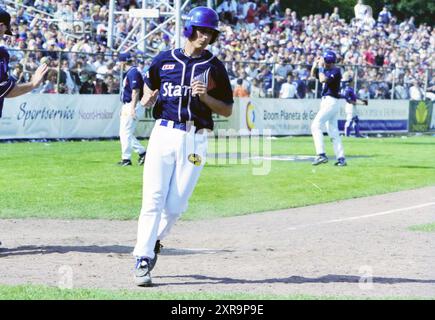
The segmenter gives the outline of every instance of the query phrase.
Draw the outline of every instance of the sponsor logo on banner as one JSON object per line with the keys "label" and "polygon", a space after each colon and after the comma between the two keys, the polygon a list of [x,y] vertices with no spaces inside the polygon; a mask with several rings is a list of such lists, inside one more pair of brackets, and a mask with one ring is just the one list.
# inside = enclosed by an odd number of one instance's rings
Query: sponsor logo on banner
{"label": "sponsor logo on banner", "polygon": [[19,107],[19,111],[17,115],[17,120],[21,122],[23,127],[25,127],[30,123],[35,121],[48,120],[73,120],[75,116],[75,110],[70,109],[67,105],[64,109],[60,108],[59,109],[47,107],[36,108],[31,106],[28,107],[27,102],[23,102]]}
{"label": "sponsor logo on banner", "polygon": [[119,135],[119,111],[121,106],[119,102],[119,95],[68,95],[28,94],[7,101],[8,104],[4,111],[4,116],[0,121],[0,139],[48,139],[71,138],[88,138],[115,137]]}
{"label": "sponsor logo on banner", "polygon": [[255,129],[255,122],[256,118],[255,109],[254,105],[250,102],[249,101],[246,107],[246,112],[245,116],[246,120],[246,125],[249,131],[250,131],[253,129]]}
{"label": "sponsor logo on banner", "polygon": [[428,101],[410,101],[409,108],[410,108],[409,113],[409,132],[425,132],[429,131],[431,123],[433,107],[431,101],[427,100]]}

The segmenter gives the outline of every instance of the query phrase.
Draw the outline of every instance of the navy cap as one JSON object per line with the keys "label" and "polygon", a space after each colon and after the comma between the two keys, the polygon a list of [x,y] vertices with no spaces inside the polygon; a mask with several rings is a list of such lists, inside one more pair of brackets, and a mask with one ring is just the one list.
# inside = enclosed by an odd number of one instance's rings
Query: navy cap
{"label": "navy cap", "polygon": [[132,57],[130,53],[126,52],[127,53],[122,53],[118,56],[118,60],[121,62],[130,61],[132,60]]}
{"label": "navy cap", "polygon": [[0,23],[2,23],[6,25],[7,26],[7,30],[6,30],[5,34],[10,35],[12,35],[11,30],[10,23],[11,17],[9,14],[9,13],[2,9],[0,9]]}

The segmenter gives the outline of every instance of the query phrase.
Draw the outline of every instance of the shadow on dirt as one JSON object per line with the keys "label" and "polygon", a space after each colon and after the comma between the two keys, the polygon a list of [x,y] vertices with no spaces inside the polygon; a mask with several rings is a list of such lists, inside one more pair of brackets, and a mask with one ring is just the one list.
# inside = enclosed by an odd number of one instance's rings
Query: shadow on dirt
{"label": "shadow on dirt", "polygon": [[[285,284],[295,284],[318,283],[361,283],[361,285],[367,285],[367,279],[360,278],[362,276],[344,275],[338,275],[331,274],[315,278],[311,278],[299,276],[294,276],[283,278],[257,279],[257,280],[236,279],[227,277],[214,277],[199,275],[160,276],[156,276],[153,278],[169,279],[173,278],[180,279],[186,279],[185,282],[164,283],[158,284],[158,286],[173,285],[187,285],[222,284],[274,284],[278,283]],[[428,284],[435,284],[435,280],[388,277],[371,277],[371,283],[380,284],[418,283]]]}
{"label": "shadow on dirt", "polygon": [[[131,254],[134,248],[129,246],[116,245],[102,246],[95,245],[81,246],[30,246],[21,246],[14,248],[10,248],[0,247],[0,257],[13,256],[35,255],[42,254],[51,254],[55,253],[62,254],[66,254],[71,252],[105,254]],[[175,256],[178,255],[207,254],[212,254],[226,252],[234,252],[231,250],[220,250],[197,248],[189,248],[182,249],[166,248],[162,250],[161,255]]]}

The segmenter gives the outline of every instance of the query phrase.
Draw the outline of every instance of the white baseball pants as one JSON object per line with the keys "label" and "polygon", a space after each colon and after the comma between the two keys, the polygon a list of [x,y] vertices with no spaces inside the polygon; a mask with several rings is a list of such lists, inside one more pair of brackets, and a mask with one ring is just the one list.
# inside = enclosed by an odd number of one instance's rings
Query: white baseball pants
{"label": "white baseball pants", "polygon": [[354,116],[356,114],[354,105],[350,103],[346,103],[345,107],[346,121],[344,127],[344,129],[345,135],[348,131],[348,129],[351,124],[352,124],[352,120]]}
{"label": "white baseball pants", "polygon": [[[208,139],[207,132],[195,134],[194,125],[189,132],[171,127],[171,121],[169,127],[161,126],[159,118],[156,123],[151,134],[147,150],[147,156],[144,163],[143,182],[143,192],[142,207],[138,223],[137,240],[133,255],[137,257],[147,257],[153,260],[155,242],[165,237],[183,212],[187,210],[189,199],[198,180],[206,159]],[[201,162],[197,167],[187,159],[192,153],[201,156]]]}
{"label": "white baseball pants", "polygon": [[312,134],[316,150],[316,154],[326,153],[325,152],[323,137],[323,129],[325,125],[329,136],[332,141],[335,155],[337,159],[344,157],[344,151],[340,135],[338,129],[338,115],[340,108],[340,100],[331,96],[327,96],[322,98],[320,105],[320,109],[313,121],[311,127]]}
{"label": "white baseball pants", "polygon": [[130,109],[130,104],[128,103],[123,105],[121,109],[120,120],[120,126],[119,133],[121,145],[121,158],[130,160],[133,149],[136,153],[141,154],[145,152],[145,149],[134,135],[135,130],[137,125],[137,121],[138,113],[140,113],[143,108],[139,106],[136,107],[136,118],[132,117]]}

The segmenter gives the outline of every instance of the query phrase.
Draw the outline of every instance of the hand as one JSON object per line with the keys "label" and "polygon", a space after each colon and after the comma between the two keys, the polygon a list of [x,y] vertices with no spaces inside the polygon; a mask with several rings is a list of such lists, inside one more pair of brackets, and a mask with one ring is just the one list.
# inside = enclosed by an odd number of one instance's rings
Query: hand
{"label": "hand", "polygon": [[324,61],[323,57],[318,57],[317,60],[317,65],[320,67],[324,67]]}
{"label": "hand", "polygon": [[199,96],[199,98],[201,98],[207,93],[207,89],[206,84],[198,80],[194,80],[192,84],[192,96]]}
{"label": "hand", "polygon": [[141,100],[140,101],[141,105],[145,107],[153,107],[156,102],[158,97],[159,91],[157,88],[156,90],[152,91],[150,90],[145,92]]}
{"label": "hand", "polygon": [[39,86],[48,70],[48,68],[47,64],[44,63],[37,68],[34,74],[31,79],[32,86],[35,88]]}

